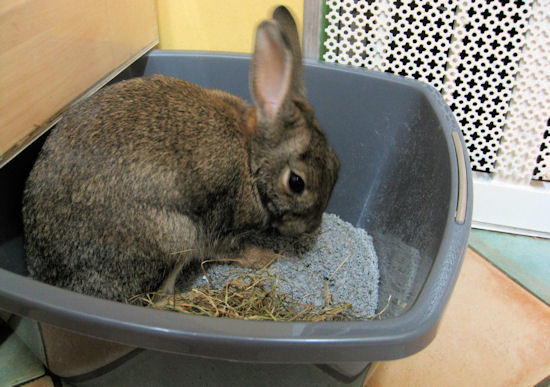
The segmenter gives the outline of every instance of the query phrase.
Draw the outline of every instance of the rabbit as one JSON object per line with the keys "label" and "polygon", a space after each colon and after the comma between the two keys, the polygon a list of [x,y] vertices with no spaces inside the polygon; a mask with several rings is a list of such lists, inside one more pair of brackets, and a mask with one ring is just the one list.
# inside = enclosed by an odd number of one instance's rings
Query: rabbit
{"label": "rabbit", "polygon": [[192,83],[162,75],[135,78],[110,85],[69,109],[47,138],[25,184],[22,207],[26,261],[30,275],[37,280],[88,295],[123,302],[136,294],[159,291],[173,292],[176,278],[191,261],[215,257],[240,257],[245,265],[262,265],[270,252],[251,243],[250,234],[297,236],[317,229],[338,176],[340,163],[314,117],[314,110],[306,101],[301,53],[296,25],[289,11],[279,6],[271,19],[265,20],[257,28],[249,76],[253,104],[220,90],[206,89]]}

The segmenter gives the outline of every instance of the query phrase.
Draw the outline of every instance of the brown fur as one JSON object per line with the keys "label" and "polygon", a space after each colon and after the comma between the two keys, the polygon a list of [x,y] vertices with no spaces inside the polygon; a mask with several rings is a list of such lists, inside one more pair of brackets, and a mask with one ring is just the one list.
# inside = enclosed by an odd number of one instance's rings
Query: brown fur
{"label": "brown fur", "polygon": [[[208,90],[188,82],[160,75],[121,82],[105,89],[70,110],[49,136],[29,177],[24,194],[23,209],[27,262],[30,273],[39,280],[87,294],[119,300],[141,292],[156,290],[166,278],[172,279],[182,265],[192,259],[251,252],[257,256],[257,249],[248,245],[247,236],[254,232],[276,229],[285,234],[294,235],[314,229],[318,226],[336,180],[339,164],[313,117],[313,110],[304,99],[303,80],[296,84],[297,61],[285,60],[300,48],[289,47],[288,34],[298,34],[288,11],[277,9],[274,20],[264,22],[257,30],[266,46],[256,48],[251,64],[251,85],[255,102],[253,108],[237,97],[218,90]],[[293,194],[280,178],[289,168],[303,177],[307,187],[301,195]],[[289,73],[293,73],[288,86],[273,85],[265,74]],[[262,55],[283,58],[271,64]],[[295,30],[285,31],[290,24]]]}

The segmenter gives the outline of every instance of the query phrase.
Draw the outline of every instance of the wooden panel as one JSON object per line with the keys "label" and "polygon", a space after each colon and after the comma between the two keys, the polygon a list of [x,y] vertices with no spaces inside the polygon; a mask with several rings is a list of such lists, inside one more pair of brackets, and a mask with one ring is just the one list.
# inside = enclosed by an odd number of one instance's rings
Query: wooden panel
{"label": "wooden panel", "polygon": [[158,42],[158,30],[154,0],[3,0],[0,6],[0,165],[29,139],[38,130],[43,127],[72,101],[114,70],[127,63],[139,53]]}
{"label": "wooden panel", "polygon": [[320,52],[321,26],[322,24],[322,14],[323,0],[304,0],[303,32],[303,56],[308,59],[319,60]]}

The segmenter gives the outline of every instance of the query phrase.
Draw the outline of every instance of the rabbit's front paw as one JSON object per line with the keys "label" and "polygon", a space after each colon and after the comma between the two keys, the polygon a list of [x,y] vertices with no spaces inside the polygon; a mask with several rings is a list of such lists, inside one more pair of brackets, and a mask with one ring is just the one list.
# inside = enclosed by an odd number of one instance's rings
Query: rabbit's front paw
{"label": "rabbit's front paw", "polygon": [[264,268],[272,264],[280,256],[273,251],[255,246],[249,245],[245,247],[245,248],[239,256],[238,259],[240,265],[247,267],[260,268]]}

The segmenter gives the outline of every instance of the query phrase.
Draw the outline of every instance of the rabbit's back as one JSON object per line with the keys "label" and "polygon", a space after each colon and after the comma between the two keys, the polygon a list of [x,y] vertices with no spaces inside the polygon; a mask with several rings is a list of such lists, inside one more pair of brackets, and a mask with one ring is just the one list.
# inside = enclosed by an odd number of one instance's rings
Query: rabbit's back
{"label": "rabbit's back", "polygon": [[191,245],[208,244],[203,231],[207,229],[223,230],[236,226],[228,223],[232,216],[220,215],[220,211],[235,211],[231,204],[222,199],[241,195],[242,180],[246,178],[248,157],[242,117],[248,106],[238,98],[221,92],[204,89],[190,83],[163,76],[154,76],[121,82],[103,90],[68,111],[46,141],[28,180],[24,195],[23,212],[25,227],[25,246],[29,270],[34,277],[52,284],[111,299],[121,299],[146,290],[155,290],[179,256],[178,252]]}
{"label": "rabbit's back", "polygon": [[249,83],[253,105],[249,106],[239,98],[220,91],[204,89],[186,82],[163,76],[131,80],[111,86],[70,110],[48,138],[29,178],[24,195],[23,215],[29,271],[38,279],[84,293],[119,300],[140,292],[158,290],[173,291],[173,280],[189,260],[218,256],[240,257],[245,264],[260,264],[273,253],[256,246],[251,234],[279,233],[291,237],[297,237],[318,227],[338,175],[339,161],[320,128],[306,97],[298,30],[291,14],[285,7],[278,7],[271,18],[260,23],[257,28],[253,54],[250,63]]}

